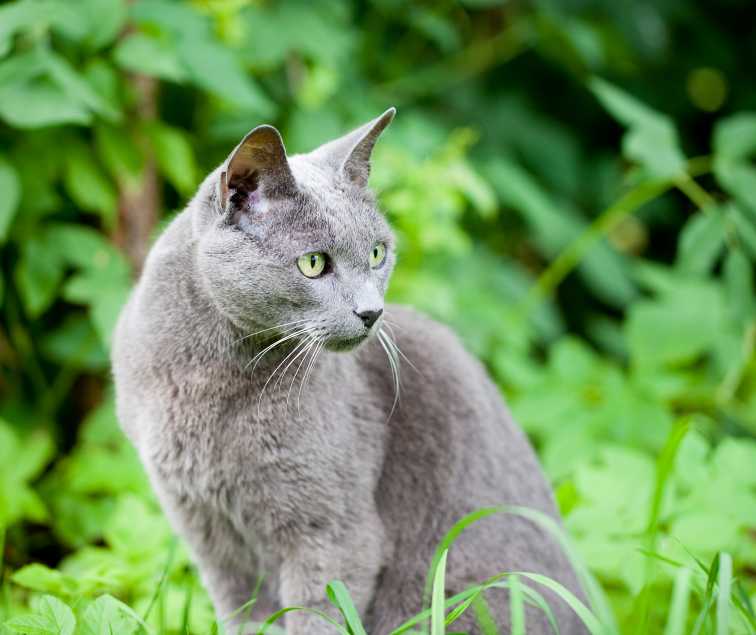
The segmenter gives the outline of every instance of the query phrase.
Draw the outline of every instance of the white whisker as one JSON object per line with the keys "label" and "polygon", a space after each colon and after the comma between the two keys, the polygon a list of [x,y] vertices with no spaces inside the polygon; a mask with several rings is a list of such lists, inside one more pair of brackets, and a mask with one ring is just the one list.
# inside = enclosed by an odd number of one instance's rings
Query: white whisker
{"label": "white whisker", "polygon": [[421,374],[422,374],[419,370],[414,364],[401,350],[396,342],[396,337],[393,331],[391,322],[386,322],[388,328],[391,333],[391,337],[389,339],[393,347],[400,356],[416,371]]}
{"label": "white whisker", "polygon": [[304,339],[296,344],[296,345],[284,358],[271,373],[262,388],[258,398],[258,416],[260,415],[261,401],[267,387],[270,382],[279,370],[299,349],[307,344],[308,339]]}
{"label": "white whisker", "polygon": [[308,333],[312,329],[308,328],[304,328],[288,334],[272,343],[254,356],[245,366],[245,371],[249,366],[249,365],[254,363],[252,370],[253,374],[261,358],[269,351],[281,344],[295,337]]}
{"label": "white whisker", "polygon": [[278,390],[288,370],[295,361],[307,350],[309,346],[317,337],[309,333],[307,337],[302,343],[307,345],[302,347],[298,346],[294,350],[299,352],[294,355],[280,374],[279,377],[274,386],[274,390]]}
{"label": "white whisker", "polygon": [[290,395],[298,374],[307,359],[309,352],[318,344],[320,340],[317,336],[313,336],[304,352],[304,355],[300,361],[295,371],[291,381],[290,386],[287,392],[286,405],[286,409],[288,413]]}
{"label": "white whisker", "polygon": [[309,318],[302,318],[304,319],[297,320],[290,322],[277,325],[263,329],[254,332],[237,339],[233,343],[235,344],[245,340],[258,334],[271,331],[277,329],[282,329],[285,327],[293,325],[301,324],[308,321]]}
{"label": "white whisker", "polygon": [[314,349],[307,366],[298,392],[298,412],[301,417],[301,399],[302,391],[314,367],[317,357],[325,344],[325,340],[322,340]]}
{"label": "white whisker", "polygon": [[391,418],[399,400],[400,388],[399,366],[396,358],[396,354],[390,346],[388,336],[382,329],[377,332],[379,342],[386,353],[392,373],[395,393],[394,399],[387,421]]}

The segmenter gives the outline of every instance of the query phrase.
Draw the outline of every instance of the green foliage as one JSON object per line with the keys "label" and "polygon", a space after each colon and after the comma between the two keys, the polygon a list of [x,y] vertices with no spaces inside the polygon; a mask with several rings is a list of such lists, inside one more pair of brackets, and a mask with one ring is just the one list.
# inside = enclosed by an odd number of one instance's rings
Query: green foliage
{"label": "green foliage", "polygon": [[[753,10],[738,3],[639,3],[619,12],[612,2],[461,2],[193,0],[12,0],[0,4],[0,364],[0,623],[7,634],[218,633],[219,626],[184,548],[175,540],[154,499],[136,455],[118,428],[108,384],[108,341],[154,226],[183,206],[201,179],[253,125],[268,121],[280,126],[291,152],[304,151],[395,104],[400,114],[376,150],[372,183],[398,235],[400,256],[390,292],[392,300],[413,304],[454,327],[501,385],[518,420],[532,438],[555,489],[573,546],[568,553],[588,566],[589,607],[549,580],[524,572],[504,572],[450,599],[443,596],[443,560],[464,527],[502,509],[481,510],[452,527],[429,568],[426,609],[393,632],[452,632],[460,615],[471,610],[486,633],[496,631],[485,596],[488,588],[509,588],[514,632],[528,632],[526,606],[553,616],[541,593],[547,588],[572,606],[593,633],[756,633],[756,296],[756,98],[741,25],[753,23]],[[324,592],[345,620],[340,633],[364,632],[347,587],[334,580]],[[297,607],[286,607],[263,626],[272,634],[278,618]]]}

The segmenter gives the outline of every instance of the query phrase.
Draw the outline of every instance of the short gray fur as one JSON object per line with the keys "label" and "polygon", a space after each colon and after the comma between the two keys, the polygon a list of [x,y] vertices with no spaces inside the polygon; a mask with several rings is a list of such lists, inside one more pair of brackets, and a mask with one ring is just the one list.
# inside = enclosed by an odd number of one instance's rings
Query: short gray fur
{"label": "short gray fur", "polygon": [[[254,129],[219,168],[208,176],[187,208],[169,225],[152,248],[139,281],[120,318],[114,339],[113,358],[119,420],[137,450],[171,524],[188,544],[219,616],[225,618],[249,598],[260,573],[266,578],[252,616],[258,621],[280,606],[305,605],[336,614],[325,598],[325,584],[338,578],[346,584],[371,635],[383,635],[420,610],[427,571],[438,542],[457,519],[481,507],[503,504],[527,505],[558,519],[552,495],[527,439],[512,420],[495,385],[449,329],[407,308],[392,305],[369,331],[354,311],[379,310],[395,260],[395,238],[367,186],[370,154],[376,139],[395,115],[392,109],[355,131],[308,154],[287,157],[278,131],[266,125]],[[446,583],[452,594],[503,570],[545,573],[583,597],[571,565],[553,539],[533,523],[513,515],[495,515],[466,530],[450,551]],[[287,634],[334,633],[334,627],[305,613],[286,615]],[[306,278],[297,267],[298,256],[316,250],[330,255],[332,269],[317,279]],[[564,635],[584,632],[573,612],[554,595],[539,588],[552,606]],[[395,385],[383,337],[392,334],[399,349],[401,391],[395,405]],[[491,613],[508,630],[506,590],[490,594]],[[531,633],[551,632],[541,611],[527,607],[527,624]],[[309,330],[275,347],[251,364],[256,354],[298,325]],[[367,258],[378,241],[387,246],[386,263],[373,270]],[[471,616],[465,616],[454,628],[478,633]]]}

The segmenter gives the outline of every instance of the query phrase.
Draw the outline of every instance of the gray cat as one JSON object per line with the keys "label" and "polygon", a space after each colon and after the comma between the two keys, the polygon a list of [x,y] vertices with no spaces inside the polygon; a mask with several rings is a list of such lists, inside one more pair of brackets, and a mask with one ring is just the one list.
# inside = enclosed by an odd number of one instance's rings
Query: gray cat
{"label": "gray cat", "polygon": [[[408,308],[384,305],[384,295],[396,258],[395,238],[367,186],[372,146],[396,113],[392,108],[378,118],[308,154],[287,157],[279,132],[269,126],[257,126],[204,182],[186,209],[171,223],[152,248],[139,281],[118,322],[113,351],[119,420],[138,451],[169,521],[188,544],[219,616],[225,619],[249,599],[260,574],[265,578],[252,614],[258,621],[281,606],[308,606],[336,615],[324,594],[328,581],[344,581],[371,635],[384,635],[420,610],[427,572],[438,542],[457,520],[478,508],[502,504],[526,505],[558,519],[552,495],[526,438],[512,420],[493,382],[448,329]],[[583,598],[575,573],[554,539],[534,522],[501,513],[482,520],[464,532],[450,551],[446,580],[451,595],[502,571],[532,571],[549,575]],[[308,635],[334,632],[334,626],[307,612],[287,613],[286,633]],[[561,600],[539,588],[553,609],[563,634],[584,633],[575,615]],[[506,630],[509,622],[506,589],[489,595],[490,612]],[[551,632],[543,610],[527,606],[529,633]],[[479,632],[472,615],[465,615],[452,629]]]}

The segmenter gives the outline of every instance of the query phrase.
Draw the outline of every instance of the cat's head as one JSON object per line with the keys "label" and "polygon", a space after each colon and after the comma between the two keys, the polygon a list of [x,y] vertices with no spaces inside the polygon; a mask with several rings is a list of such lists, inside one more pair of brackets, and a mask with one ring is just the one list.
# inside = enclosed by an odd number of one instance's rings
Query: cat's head
{"label": "cat's head", "polygon": [[297,333],[293,338],[319,337],[332,351],[353,348],[379,328],[387,285],[395,260],[394,237],[368,186],[371,153],[377,139],[395,115],[394,108],[348,134],[305,154],[288,157],[279,132],[271,126],[259,126],[250,132],[200,189],[196,226],[198,269],[204,286],[218,309],[232,322],[249,333],[266,329],[266,335]]}

